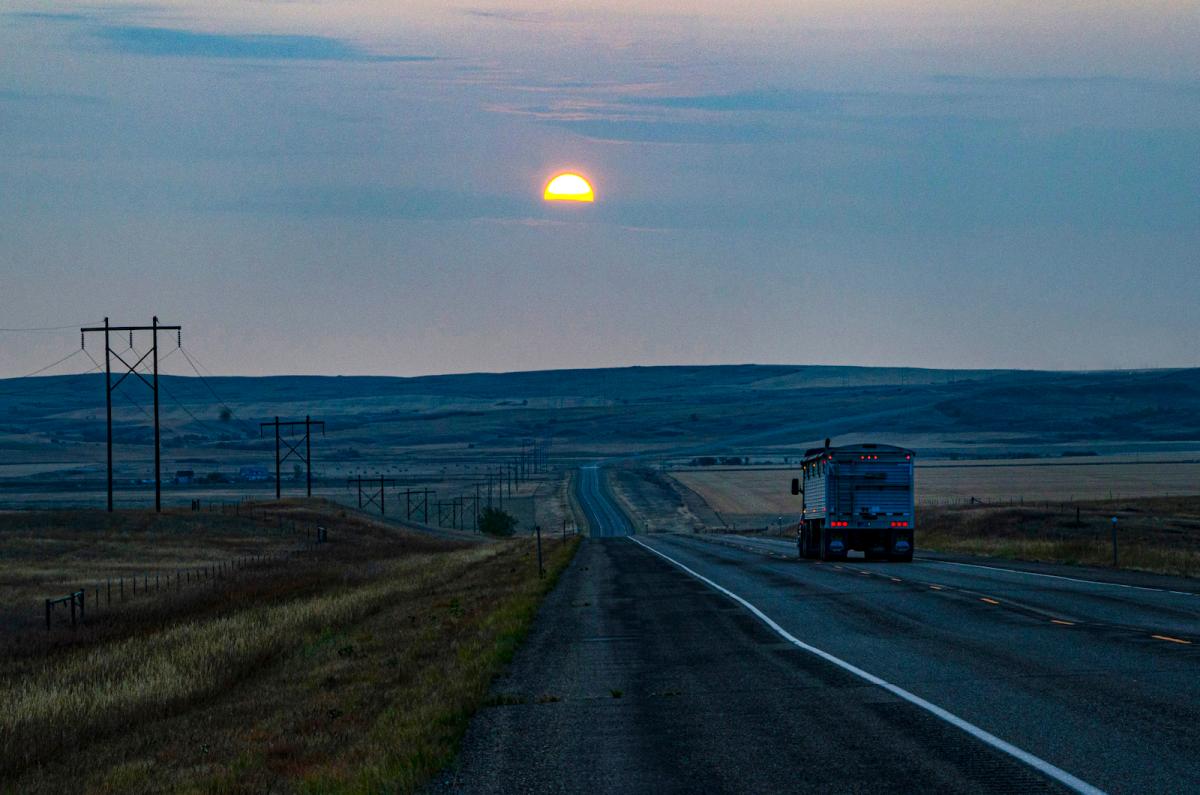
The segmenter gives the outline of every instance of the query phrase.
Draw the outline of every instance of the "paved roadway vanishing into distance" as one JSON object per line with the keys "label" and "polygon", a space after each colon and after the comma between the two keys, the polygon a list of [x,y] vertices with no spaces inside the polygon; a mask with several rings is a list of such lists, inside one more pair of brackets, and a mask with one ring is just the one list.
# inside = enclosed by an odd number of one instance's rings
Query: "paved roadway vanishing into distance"
{"label": "paved roadway vanishing into distance", "polygon": [[541,610],[532,632],[506,675],[493,686],[493,704],[473,719],[458,763],[433,785],[436,791],[671,792],[855,791],[1020,792],[1034,791],[1197,792],[1200,788],[1200,601],[1195,585],[1171,578],[1124,576],[1119,584],[1086,570],[922,559],[910,564],[798,561],[792,541],[738,536],[637,535],[609,493],[602,469],[584,468],[577,492],[592,532]]}

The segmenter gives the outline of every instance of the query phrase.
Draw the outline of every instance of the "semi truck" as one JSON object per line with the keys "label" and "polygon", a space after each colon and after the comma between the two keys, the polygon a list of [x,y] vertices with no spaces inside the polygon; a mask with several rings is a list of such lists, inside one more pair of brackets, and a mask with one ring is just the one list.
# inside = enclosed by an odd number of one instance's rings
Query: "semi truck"
{"label": "semi truck", "polygon": [[913,451],[894,446],[879,444],[863,444],[832,447],[827,439],[825,447],[807,450],[801,465],[801,476],[792,480],[791,494],[800,496],[802,501],[797,540],[799,557],[826,560],[844,560],[850,550],[862,551],[868,559],[910,562],[913,556],[915,525],[914,502]]}

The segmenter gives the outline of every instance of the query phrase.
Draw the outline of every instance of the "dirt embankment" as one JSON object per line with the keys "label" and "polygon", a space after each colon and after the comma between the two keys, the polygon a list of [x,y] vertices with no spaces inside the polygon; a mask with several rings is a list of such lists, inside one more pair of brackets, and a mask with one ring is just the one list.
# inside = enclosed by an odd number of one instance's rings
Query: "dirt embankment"
{"label": "dirt embankment", "polygon": [[666,477],[656,470],[644,468],[620,468],[612,470],[610,483],[614,494],[633,520],[639,532],[705,532],[725,528],[725,523],[700,496],[674,479]]}

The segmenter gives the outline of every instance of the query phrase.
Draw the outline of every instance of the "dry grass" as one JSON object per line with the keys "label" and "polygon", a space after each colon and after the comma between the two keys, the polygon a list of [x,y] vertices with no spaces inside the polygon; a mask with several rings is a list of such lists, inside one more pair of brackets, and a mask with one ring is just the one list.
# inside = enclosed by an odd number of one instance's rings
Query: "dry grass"
{"label": "dry grass", "polygon": [[[238,516],[203,512],[169,511],[159,515],[150,512],[50,511],[0,514],[0,672],[5,658],[41,652],[48,646],[73,645],[145,631],[155,624],[178,621],[181,615],[226,608],[226,603],[298,595],[338,576],[348,562],[372,559],[381,548],[385,555],[446,549],[444,542],[390,527],[320,500],[260,504]],[[90,623],[76,632],[45,633],[42,600],[86,587]],[[304,548],[317,524],[328,527],[331,542],[310,556],[253,565],[246,571],[229,572],[231,561],[261,556],[278,557]],[[225,576],[218,582],[197,583],[201,568],[213,568],[226,563]],[[179,589],[173,578],[183,572],[186,585]],[[141,583],[135,596],[132,578]],[[123,600],[119,580],[125,579]]]}
{"label": "dry grass", "polygon": [[793,476],[790,472],[778,470],[696,471],[672,472],[671,476],[698,494],[717,512],[723,515],[795,513],[799,511],[799,499],[790,493],[790,481]]}
{"label": "dry grass", "polygon": [[[968,502],[972,497],[991,502],[1030,502],[1143,498],[1194,493],[1200,480],[1200,464],[1179,463],[1159,464],[1139,464],[1128,462],[1077,466],[1019,466],[1003,462],[981,467],[977,461],[934,466],[918,466],[916,473],[917,501],[921,504]],[[791,470],[726,469],[717,471],[692,470],[671,472],[670,476],[697,493],[730,525],[762,524],[779,516],[799,516],[800,500],[790,494]]]}
{"label": "dry grass", "polygon": [[[46,650],[39,660],[8,661],[0,677],[0,792],[107,792],[412,791],[451,757],[469,715],[484,696],[491,678],[516,647],[553,578],[537,579],[531,543],[525,540],[475,546],[441,544],[438,551],[410,551],[403,542],[367,544],[372,560],[328,560],[320,565],[341,575],[312,577],[303,588],[279,591],[264,601],[230,602],[119,637],[96,636],[91,643]],[[575,550],[575,541],[549,543],[548,567],[556,575]]]}
{"label": "dry grass", "polygon": [[1100,566],[1112,565],[1111,516],[1118,516],[1119,563],[1124,568],[1187,576],[1200,575],[1200,496],[1081,503],[1078,523],[1074,506],[1026,507],[983,507],[919,508],[917,523],[919,548],[1037,561]]}

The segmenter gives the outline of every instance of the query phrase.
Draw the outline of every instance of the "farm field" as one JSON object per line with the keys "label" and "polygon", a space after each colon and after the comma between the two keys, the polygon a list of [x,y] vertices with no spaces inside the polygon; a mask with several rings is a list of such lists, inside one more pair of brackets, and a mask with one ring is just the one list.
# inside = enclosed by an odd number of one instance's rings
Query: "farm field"
{"label": "farm field", "polygon": [[992,507],[988,506],[955,506],[923,507],[918,509],[918,545],[935,550],[1023,560],[1105,567],[1112,565],[1111,518],[1118,518],[1118,559],[1122,568],[1194,577],[1200,575],[1200,496],[1140,498],[1115,501],[1087,501],[1070,505]]}
{"label": "farm field", "polygon": [[[920,505],[969,502],[972,497],[987,502],[1049,502],[1192,494],[1200,493],[1200,462],[1192,463],[1195,459],[1150,464],[1131,458],[1124,460],[1110,458],[1100,462],[1047,462],[1040,459],[968,462],[930,461],[916,467],[917,500]],[[691,470],[669,472],[670,476],[699,495],[727,521],[740,516],[799,515],[799,500],[790,494],[791,469],[725,469],[717,471]]]}
{"label": "farm field", "polygon": [[[5,643],[0,647],[0,792],[273,792],[413,791],[451,757],[468,718],[484,697],[489,680],[519,643],[540,600],[575,550],[575,539],[546,538],[548,578],[538,578],[534,546],[528,537],[482,542],[450,540],[399,528],[322,500],[258,504],[252,516],[216,513],[58,512],[0,514],[0,579]],[[56,607],[50,632],[45,629],[41,599],[74,588],[102,584],[98,604],[89,592],[86,619],[72,629],[64,610]],[[309,545],[307,529],[326,526],[328,543]],[[108,598],[108,581],[124,577],[124,593]]]}
{"label": "farm field", "polygon": [[[1200,480],[1200,465],[1185,463],[1156,465],[1127,462],[1083,466],[1036,467],[959,465],[918,468],[918,486],[923,492],[917,508],[918,549],[1077,565],[1112,565],[1111,518],[1118,517],[1121,567],[1184,576],[1200,575]],[[671,472],[679,487],[703,498],[719,517],[719,523],[702,528],[707,531],[759,531],[790,535],[799,515],[795,508],[784,510],[789,494],[790,476],[785,470]],[[1118,478],[1122,491],[1110,498],[1097,479],[1103,474]],[[929,494],[929,481],[942,481],[942,490]],[[1024,498],[1006,496],[1017,489],[1024,489]],[[970,505],[969,496],[977,496],[986,503]]]}

